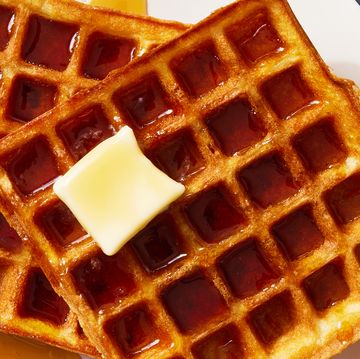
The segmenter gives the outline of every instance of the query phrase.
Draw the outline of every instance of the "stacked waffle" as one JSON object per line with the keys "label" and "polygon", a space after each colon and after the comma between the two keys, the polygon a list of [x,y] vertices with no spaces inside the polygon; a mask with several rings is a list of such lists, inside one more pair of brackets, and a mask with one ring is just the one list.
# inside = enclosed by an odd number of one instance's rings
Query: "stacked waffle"
{"label": "stacked waffle", "polygon": [[[49,281],[77,316],[91,342],[105,358],[305,358],[328,358],[360,337],[360,283],[355,273],[359,272],[360,248],[358,235],[360,208],[360,133],[358,129],[360,106],[351,84],[333,77],[299,26],[284,0],[242,0],[219,11],[181,36],[112,74],[95,87],[78,93],[43,116],[5,137],[0,144],[0,187],[9,222],[28,243]],[[145,154],[163,171],[186,186],[185,195],[151,223],[114,257],[108,257],[103,254],[52,190],[52,182],[104,139],[109,137],[125,124],[132,127]],[[55,317],[66,326],[62,305],[51,306]]]}
{"label": "stacked waffle", "polygon": [[[52,108],[58,103],[67,99],[77,90],[90,87],[102,79],[112,70],[123,66],[163,42],[170,40],[184,31],[185,27],[180,24],[133,16],[91,8],[75,3],[60,1],[11,1],[0,1],[0,34],[1,108],[0,133],[1,137],[13,131]],[[6,332],[31,337],[72,350],[96,356],[97,352],[89,343],[82,332],[75,315],[71,313],[66,303],[54,292],[45,276],[34,261],[36,255],[23,245],[21,238],[8,223],[9,218],[13,216],[1,203],[0,208],[0,275],[1,279],[0,302],[1,313],[0,320],[0,329]],[[55,307],[62,312],[57,315]],[[62,232],[70,229],[63,227]]]}

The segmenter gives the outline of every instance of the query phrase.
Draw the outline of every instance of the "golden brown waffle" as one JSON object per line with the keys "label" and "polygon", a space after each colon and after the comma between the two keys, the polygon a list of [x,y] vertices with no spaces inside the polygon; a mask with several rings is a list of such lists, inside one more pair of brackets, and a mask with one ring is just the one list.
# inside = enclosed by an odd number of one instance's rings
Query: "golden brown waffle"
{"label": "golden brown waffle", "polygon": [[[73,2],[57,1],[6,1],[0,1],[0,69],[1,75],[0,136],[4,135],[15,130],[67,98],[77,90],[94,85],[111,70],[125,65],[132,59],[140,56],[151,48],[180,34],[185,29],[184,25],[93,8]],[[20,238],[8,224],[7,219],[12,216],[0,205],[0,275],[1,279],[0,300],[1,313],[0,320],[0,330],[18,335],[29,336],[62,347],[96,356],[97,352],[87,341],[81,331],[74,314],[70,313],[67,305],[55,293],[33,259],[29,250],[22,246]],[[63,310],[60,321],[66,318],[66,324],[60,327],[57,319],[51,309],[52,303],[58,304]],[[31,314],[20,313],[19,309],[24,302],[26,295],[30,297]],[[31,283],[38,285],[38,293],[28,294]],[[68,43],[72,41],[72,51],[67,53]]]}
{"label": "golden brown waffle", "polygon": [[[28,248],[24,247],[20,238],[15,231],[9,225],[5,218],[10,218],[11,214],[1,205],[0,226],[1,237],[0,242],[0,309],[2,314],[0,320],[0,329],[4,332],[32,338],[73,351],[79,352],[93,356],[98,356],[97,352],[84,335],[75,314],[71,313],[68,306],[61,297],[56,294],[49,282],[37,264],[34,257]],[[54,307],[59,308],[59,316],[53,309]]]}
{"label": "golden brown waffle", "polygon": [[[26,235],[50,281],[77,315],[87,335],[106,358],[234,358],[328,358],[360,337],[360,283],[358,279],[360,248],[358,235],[360,208],[360,159],[359,104],[348,83],[337,80],[331,75],[283,0],[243,0],[221,10],[180,37],[110,76],[94,89],[75,95],[72,99],[2,140],[0,144],[1,188],[8,208],[16,212],[10,223]],[[96,131],[99,142],[124,124],[132,126],[145,153],[163,170],[186,185],[186,194],[155,220],[114,257],[105,257],[83,232],[76,221],[54,195],[51,185],[55,178],[66,171],[97,143],[88,140]],[[61,235],[63,217],[75,230]]]}
{"label": "golden brown waffle", "polygon": [[114,11],[91,8],[75,1],[35,0],[0,0],[0,67],[1,71],[0,134],[4,135],[46,112],[60,102],[67,99],[80,89],[91,87],[106,76],[111,70],[124,66],[131,60],[140,56],[150,49],[175,37],[185,30],[187,26],[174,22],[166,22],[151,18],[118,13]]}

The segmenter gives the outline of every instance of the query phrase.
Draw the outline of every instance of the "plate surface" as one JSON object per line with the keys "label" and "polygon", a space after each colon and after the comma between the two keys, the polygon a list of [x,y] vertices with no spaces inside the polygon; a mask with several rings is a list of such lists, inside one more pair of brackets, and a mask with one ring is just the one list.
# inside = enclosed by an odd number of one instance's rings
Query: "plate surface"
{"label": "plate surface", "polygon": [[[360,87],[360,7],[355,0],[288,0],[300,22],[327,64],[332,68],[336,75],[354,80]],[[149,14],[156,17],[161,18],[181,21],[187,23],[195,23],[205,17],[218,8],[234,1],[230,0],[172,0],[169,7],[169,0],[148,0],[148,6]],[[336,359],[359,359],[360,355],[360,342],[347,349],[342,355],[336,356]]]}

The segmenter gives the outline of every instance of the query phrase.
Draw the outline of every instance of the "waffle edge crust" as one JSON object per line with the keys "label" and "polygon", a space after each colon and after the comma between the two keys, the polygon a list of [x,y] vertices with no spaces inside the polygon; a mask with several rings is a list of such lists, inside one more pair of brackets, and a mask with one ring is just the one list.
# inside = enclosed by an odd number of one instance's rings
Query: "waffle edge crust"
{"label": "waffle edge crust", "polygon": [[[302,30],[286,2],[281,0],[243,0],[220,10],[179,37],[112,74],[93,89],[80,92],[71,99],[3,139],[0,144],[0,187],[5,208],[15,214],[10,219],[11,225],[27,238],[47,278],[76,314],[86,334],[105,358],[172,358],[201,359],[211,356],[227,358],[329,358],[360,337],[359,267],[360,163],[359,102],[350,82],[337,79],[331,74]],[[103,256],[52,192],[51,183],[108,134],[107,128],[119,129],[124,123],[133,127],[143,151],[163,170],[186,185],[186,194],[154,221],[114,257]],[[62,233],[63,217],[72,229]]]}
{"label": "waffle edge crust", "polygon": [[[0,36],[1,110],[0,137],[16,130],[68,98],[78,90],[94,86],[113,69],[125,66],[130,61],[149,51],[154,47],[179,35],[187,28],[182,24],[135,16],[94,8],[71,1],[54,1],[24,0],[20,2],[9,0],[0,1]],[[38,256],[23,245],[21,238],[9,224],[9,219],[14,215],[0,204],[0,299],[1,305],[0,328],[3,332],[29,337],[70,350],[85,353],[92,356],[99,356],[97,350],[90,344],[79,325],[75,314],[71,313],[68,306],[54,291],[34,259]],[[62,227],[65,232],[70,230],[71,223]],[[67,217],[58,212],[65,222]],[[107,132],[113,131],[112,127],[108,126]],[[97,123],[103,124],[99,118]]]}

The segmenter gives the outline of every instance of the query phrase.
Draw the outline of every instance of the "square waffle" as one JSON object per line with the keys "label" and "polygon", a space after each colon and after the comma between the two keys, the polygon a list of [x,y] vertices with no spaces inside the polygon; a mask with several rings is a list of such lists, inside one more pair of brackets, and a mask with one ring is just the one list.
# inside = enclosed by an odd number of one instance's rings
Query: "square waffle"
{"label": "square waffle", "polygon": [[[49,280],[75,313],[89,338],[106,358],[260,358],[328,358],[360,338],[360,284],[354,273],[359,271],[360,247],[358,236],[360,208],[360,134],[358,130],[360,106],[350,83],[336,79],[329,71],[304,33],[285,0],[241,0],[219,11],[181,36],[111,75],[95,88],[79,93],[53,111],[6,137],[0,144],[0,185],[6,208],[15,212],[10,224],[27,238]],[[102,255],[93,241],[78,229],[64,236],[49,225],[57,211],[70,212],[53,193],[51,184],[91,148],[84,136],[77,136],[74,127],[93,132],[84,119],[100,113],[115,131],[125,124],[133,128],[143,150],[161,169],[186,185],[186,194],[136,236],[126,247],[113,257]]]}
{"label": "square waffle", "polygon": [[[129,61],[142,55],[153,47],[178,35],[184,31],[185,26],[176,23],[159,21],[155,19],[138,17],[105,10],[95,9],[74,2],[56,1],[23,1],[19,2],[13,1],[0,1],[0,66],[1,78],[0,133],[1,137],[39,116],[67,98],[77,90],[92,86],[114,69],[126,65]],[[0,318],[0,329],[6,332],[31,337],[75,351],[79,351],[94,356],[99,354],[89,343],[82,332],[74,314],[70,313],[67,305],[51,288],[49,282],[33,260],[31,252],[22,245],[20,238],[8,223],[8,218],[13,215],[0,204],[0,272],[1,282],[0,299],[2,314]],[[104,119],[100,116],[95,118],[89,118],[89,126],[98,126],[98,131],[103,131],[108,135],[112,130],[110,126],[103,129]],[[63,233],[72,229],[71,223],[59,230]],[[97,132],[91,137],[96,140]]]}

